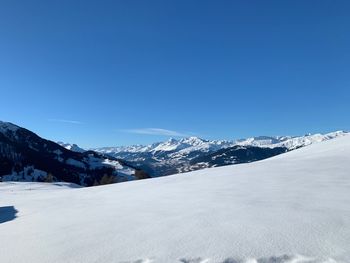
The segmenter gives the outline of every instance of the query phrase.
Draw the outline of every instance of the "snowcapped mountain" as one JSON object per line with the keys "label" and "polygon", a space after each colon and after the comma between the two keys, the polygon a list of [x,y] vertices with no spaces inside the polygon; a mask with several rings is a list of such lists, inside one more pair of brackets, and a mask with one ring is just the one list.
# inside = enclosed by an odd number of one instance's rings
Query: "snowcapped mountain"
{"label": "snowcapped mountain", "polygon": [[177,140],[172,138],[164,142],[155,143],[147,146],[139,145],[120,147],[109,147],[93,149],[95,151],[118,158],[123,159],[134,166],[139,167],[153,176],[163,176],[177,173],[181,171],[192,170],[188,167],[191,159],[201,156],[210,152],[218,150],[224,147],[229,147],[232,143],[224,141],[213,141],[205,140],[195,137],[190,137]]}
{"label": "snowcapped mountain", "polygon": [[[196,137],[183,138],[178,140],[174,139],[170,139],[164,142],[155,143],[147,146],[142,145],[138,145],[122,147],[108,147],[93,149],[95,151],[115,157],[123,159],[132,164],[145,170],[153,176],[160,176],[195,170],[203,168],[254,161],[269,157],[305,146],[343,136],[349,133],[342,131],[332,132],[334,133],[309,135],[290,137],[292,136],[262,136],[232,141],[218,140],[206,140]],[[263,149],[255,149],[258,147]]]}
{"label": "snowcapped mountain", "polygon": [[77,152],[81,152],[80,153],[87,151],[85,149],[81,148],[76,144],[73,144],[61,142],[60,141],[56,143],[63,147],[71,151]]}
{"label": "snowcapped mountain", "polygon": [[148,145],[134,145],[130,146],[110,147],[95,148],[93,149],[99,152],[114,155],[112,154],[119,153],[151,153],[156,154],[160,152],[181,152],[186,153],[200,151],[209,152],[207,151],[216,150],[225,147],[231,146],[233,142],[225,141],[206,140],[196,137],[190,137],[178,140],[171,138],[167,141],[155,143]]}
{"label": "snowcapped mountain", "polygon": [[85,186],[90,186],[94,184],[100,184],[131,180],[148,177],[146,173],[129,165],[122,161],[115,158],[91,151],[81,152],[77,152],[71,151],[51,141],[43,139],[32,132],[28,130],[7,122],[0,122],[0,176],[3,181],[61,181],[70,182]]}
{"label": "snowcapped mountain", "polygon": [[142,263],[350,263],[350,196],[349,192],[350,178],[350,135],[338,138],[294,150],[259,162],[208,169],[149,180],[86,188],[73,188],[64,184],[20,183],[0,183],[0,247],[1,263],[24,263],[31,262],[40,263],[53,262],[58,263],[75,262],[94,263],[99,262]]}
{"label": "snowcapped mountain", "polygon": [[277,147],[285,147],[291,150],[309,145],[315,143],[317,143],[328,140],[343,136],[349,134],[348,132],[344,131],[338,131],[325,134],[309,134],[302,136],[297,136],[293,137],[289,136],[282,136],[270,137],[266,136],[254,137],[246,139],[243,139],[235,141],[235,144],[240,145],[247,146],[268,147],[272,148]]}

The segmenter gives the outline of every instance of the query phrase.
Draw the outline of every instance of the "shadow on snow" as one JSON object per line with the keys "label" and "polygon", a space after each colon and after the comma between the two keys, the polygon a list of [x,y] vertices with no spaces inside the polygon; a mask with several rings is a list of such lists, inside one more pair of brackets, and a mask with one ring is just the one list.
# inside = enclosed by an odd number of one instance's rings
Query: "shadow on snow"
{"label": "shadow on snow", "polygon": [[9,221],[14,220],[16,217],[16,213],[17,215],[18,210],[16,210],[14,206],[3,206],[5,207],[0,207],[0,224]]}

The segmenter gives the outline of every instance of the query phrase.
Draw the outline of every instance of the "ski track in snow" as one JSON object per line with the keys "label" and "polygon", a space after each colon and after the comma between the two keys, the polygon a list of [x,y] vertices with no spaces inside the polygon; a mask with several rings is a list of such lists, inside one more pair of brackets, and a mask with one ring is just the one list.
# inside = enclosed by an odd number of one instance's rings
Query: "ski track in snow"
{"label": "ski track in snow", "polygon": [[[323,260],[319,260],[312,258],[299,255],[289,256],[291,255],[281,255],[283,256],[278,256],[266,257],[255,259],[256,258],[241,259],[227,258],[220,262],[216,261],[212,261],[209,259],[204,259],[199,257],[197,258],[182,258],[177,261],[180,263],[338,263],[334,259],[330,258]],[[119,263],[150,263],[155,262],[151,259],[140,259],[135,261],[123,261]]]}

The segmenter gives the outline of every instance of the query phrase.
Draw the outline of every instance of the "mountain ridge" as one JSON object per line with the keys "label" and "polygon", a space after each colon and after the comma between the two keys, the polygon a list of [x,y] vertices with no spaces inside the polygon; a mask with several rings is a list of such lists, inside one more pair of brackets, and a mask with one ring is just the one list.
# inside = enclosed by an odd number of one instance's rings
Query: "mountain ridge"
{"label": "mountain ridge", "polygon": [[[154,151],[155,148],[167,151],[173,150],[171,148],[167,149],[167,144],[169,147],[170,143],[173,148],[175,144],[188,144],[191,146],[199,145],[203,144],[220,145],[229,147],[237,145],[245,145],[265,147],[280,147],[280,145],[275,145],[283,143],[288,144],[285,142],[296,141],[300,144],[293,143],[289,143],[290,147],[289,149],[296,148],[314,143],[337,137],[344,135],[349,134],[349,131],[341,130],[336,131],[327,133],[321,133],[309,134],[297,136],[267,136],[267,135],[251,137],[233,140],[209,140],[194,136],[189,137],[185,137],[180,139],[171,138],[167,140],[150,144],[138,144],[127,146],[116,146],[94,147],[89,149],[94,150],[104,151],[108,154],[108,151],[125,152],[133,152]],[[196,143],[187,143],[192,141]],[[306,142],[308,139],[309,143]]]}
{"label": "mountain ridge", "polygon": [[84,186],[90,186],[100,184],[147,178],[148,176],[139,169],[127,164],[121,160],[92,151],[76,152],[67,149],[52,141],[44,139],[29,130],[8,122],[0,122],[0,176],[3,181],[61,181],[70,182]]}
{"label": "mountain ridge", "polygon": [[[126,160],[130,163],[145,170],[154,177],[184,172],[200,169],[238,163],[256,161],[312,144],[332,139],[343,136],[350,133],[343,131],[337,131],[324,134],[309,134],[302,136],[260,136],[230,141],[226,140],[207,140],[196,137],[192,137],[177,139],[172,138],[163,142],[159,142],[147,145],[140,145],[95,148],[92,150]],[[240,149],[238,146],[245,147]]]}

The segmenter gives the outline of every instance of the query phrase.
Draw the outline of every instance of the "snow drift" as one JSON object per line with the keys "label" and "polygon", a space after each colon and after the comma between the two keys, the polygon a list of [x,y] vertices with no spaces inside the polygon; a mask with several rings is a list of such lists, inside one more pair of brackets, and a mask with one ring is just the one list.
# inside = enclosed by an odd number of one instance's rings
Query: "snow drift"
{"label": "snow drift", "polygon": [[113,262],[144,263],[148,262],[219,263],[256,262],[260,263],[285,262],[350,262],[350,135],[306,147],[262,161],[246,164],[222,167],[165,177],[90,188],[72,188],[68,185],[58,185],[27,183],[0,183],[0,208],[1,217],[8,219],[0,221],[0,254],[2,263],[39,262]]}

